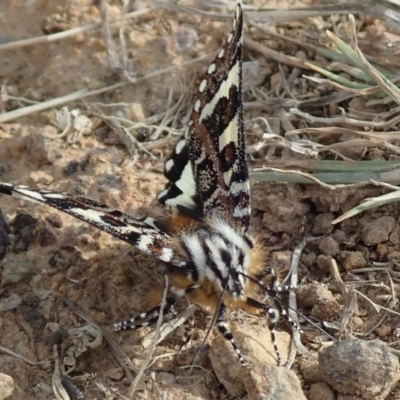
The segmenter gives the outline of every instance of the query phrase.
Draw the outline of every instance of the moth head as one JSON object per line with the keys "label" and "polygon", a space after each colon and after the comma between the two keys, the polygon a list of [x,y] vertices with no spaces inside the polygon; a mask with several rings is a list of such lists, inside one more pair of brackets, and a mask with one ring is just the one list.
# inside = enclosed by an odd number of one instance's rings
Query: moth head
{"label": "moth head", "polygon": [[249,252],[242,249],[235,247],[231,247],[231,263],[228,267],[228,275],[227,284],[226,288],[235,300],[239,299],[245,295],[245,286],[247,281],[246,276],[246,272],[248,269],[251,261]]}
{"label": "moth head", "polygon": [[232,271],[229,277],[228,282],[228,289],[234,300],[238,300],[239,299],[245,295],[245,291],[246,277],[242,274],[244,273],[240,272],[236,269],[232,268]]}

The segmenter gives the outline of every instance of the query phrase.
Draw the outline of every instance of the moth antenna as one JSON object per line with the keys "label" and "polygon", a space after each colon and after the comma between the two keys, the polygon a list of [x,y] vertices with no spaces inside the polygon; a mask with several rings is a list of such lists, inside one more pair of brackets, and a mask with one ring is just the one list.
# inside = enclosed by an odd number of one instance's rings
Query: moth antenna
{"label": "moth antenna", "polygon": [[[284,305],[282,300],[277,296],[280,292],[276,292],[276,291],[266,286],[261,282],[255,279],[248,275],[242,274],[247,278],[261,288],[270,297],[281,306],[284,311]],[[337,341],[337,339],[331,335],[318,325],[298,310],[293,308],[287,303],[286,308],[294,312],[303,319],[322,333],[327,336],[332,340]],[[294,326],[293,323],[289,321],[290,325]],[[286,319],[289,318],[288,314]],[[293,287],[292,290],[296,290]]]}

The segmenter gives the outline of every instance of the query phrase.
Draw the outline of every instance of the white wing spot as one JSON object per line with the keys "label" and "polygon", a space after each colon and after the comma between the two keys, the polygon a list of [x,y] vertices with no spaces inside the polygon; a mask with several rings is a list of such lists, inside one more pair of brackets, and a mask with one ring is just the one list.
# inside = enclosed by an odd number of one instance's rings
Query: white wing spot
{"label": "white wing spot", "polygon": [[176,154],[180,154],[184,147],[185,147],[186,141],[183,139],[181,140],[176,144],[175,151]]}
{"label": "white wing spot", "polygon": [[208,75],[209,74],[213,74],[216,70],[216,66],[215,63],[211,63],[213,64],[210,64],[207,70]]}
{"label": "white wing spot", "polygon": [[79,216],[83,217],[86,221],[89,221],[94,222],[101,225],[108,225],[103,221],[102,217],[104,217],[104,212],[100,212],[92,209],[84,209],[76,207],[72,208],[69,209],[70,213],[75,216]]}
{"label": "white wing spot", "polygon": [[228,44],[232,41],[233,37],[233,35],[234,34],[230,33],[227,38],[227,42]]}
{"label": "white wing spot", "polygon": [[44,196],[45,198],[54,199],[65,199],[65,196],[61,194],[55,193],[48,193],[50,194],[45,194]]}
{"label": "white wing spot", "polygon": [[207,82],[206,79],[203,79],[199,87],[199,92],[202,93],[203,93],[207,86]]}
{"label": "white wing spot", "polygon": [[225,51],[225,50],[223,47],[219,52],[217,57],[219,58],[223,58]]}
{"label": "white wing spot", "polygon": [[239,4],[236,8],[235,19],[234,18],[234,23],[235,25],[237,21],[240,17],[241,11],[240,12],[240,7]]}
{"label": "white wing spot", "polygon": [[194,108],[195,112],[197,112],[198,113],[200,109],[201,105],[201,103],[199,99],[197,99],[195,103]]}
{"label": "white wing spot", "polygon": [[238,218],[241,218],[250,215],[250,209],[247,207],[241,208],[238,206],[236,206],[233,212],[233,215]]}
{"label": "white wing spot", "polygon": [[[239,87],[240,66],[238,61],[231,68],[229,72],[226,80],[222,81],[218,90],[214,95],[210,102],[209,102],[204,106],[200,115],[200,120],[206,119],[208,116],[212,115],[217,104],[223,96],[224,97],[229,98],[229,92],[233,85],[234,86]],[[229,126],[234,129],[237,129],[237,126],[235,126],[231,123]],[[215,63],[210,65],[209,70],[213,65],[214,71],[216,67]],[[224,130],[224,134],[219,136],[229,136]],[[232,130],[232,134],[234,133]],[[207,72],[210,73],[210,71]]]}
{"label": "white wing spot", "polygon": [[149,246],[153,244],[153,238],[150,236],[146,235],[142,235],[138,241],[137,244],[137,248],[147,253],[149,252]]}
{"label": "white wing spot", "polygon": [[25,189],[25,186],[20,186],[16,188],[15,188],[12,194],[13,194],[14,197],[21,198],[21,199],[40,203],[45,202],[45,198],[38,192],[35,192],[28,189]]}
{"label": "white wing spot", "polygon": [[170,170],[172,169],[174,165],[174,160],[172,159],[170,159],[165,162],[165,168],[166,172],[172,171]]}

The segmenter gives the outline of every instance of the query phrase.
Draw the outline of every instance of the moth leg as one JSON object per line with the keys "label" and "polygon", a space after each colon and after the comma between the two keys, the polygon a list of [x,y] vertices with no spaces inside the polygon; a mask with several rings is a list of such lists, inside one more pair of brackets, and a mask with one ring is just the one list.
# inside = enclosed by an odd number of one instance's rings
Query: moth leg
{"label": "moth leg", "polygon": [[246,300],[247,304],[252,307],[263,310],[269,317],[269,327],[271,335],[271,339],[277,358],[279,367],[282,363],[282,359],[277,343],[276,339],[275,330],[276,325],[279,320],[280,314],[279,310],[272,307],[266,304],[260,302],[252,298],[248,297]]}
{"label": "moth leg", "polygon": [[282,358],[276,341],[275,330],[276,325],[279,320],[280,316],[283,316],[290,325],[297,331],[301,332],[301,328],[288,314],[281,306],[279,309],[269,306],[268,304],[262,303],[252,298],[248,297],[246,300],[247,304],[252,307],[263,310],[269,317],[269,327],[271,334],[271,338],[274,349],[277,356],[278,365],[282,365]]}
{"label": "moth leg", "polygon": [[279,274],[276,273],[273,267],[266,267],[261,273],[257,275],[257,279],[260,280],[260,284],[263,284],[263,280],[267,275],[271,275],[270,283],[269,284],[271,290],[278,292],[284,292],[291,291],[296,289],[296,287],[289,285],[281,285],[280,283],[280,279]]}
{"label": "moth leg", "polygon": [[[168,313],[176,302],[184,296],[193,290],[197,286],[191,285],[184,289],[180,289],[173,287],[170,289],[172,293],[169,295],[167,297],[164,305],[161,303],[147,311],[141,313],[136,316],[126,320],[114,324],[114,330],[116,331],[127,330],[131,329],[132,330],[137,329],[142,327],[146,327],[156,322],[157,322],[162,306],[163,308],[163,314]],[[147,319],[147,321],[139,323],[137,322],[144,320]]]}
{"label": "moth leg", "polygon": [[230,342],[237,355],[242,366],[243,368],[246,364],[240,350],[236,344],[234,338],[230,329],[228,325],[225,321],[226,313],[227,309],[225,305],[225,304],[222,303],[218,311],[217,321],[217,327],[218,331],[224,338]]}

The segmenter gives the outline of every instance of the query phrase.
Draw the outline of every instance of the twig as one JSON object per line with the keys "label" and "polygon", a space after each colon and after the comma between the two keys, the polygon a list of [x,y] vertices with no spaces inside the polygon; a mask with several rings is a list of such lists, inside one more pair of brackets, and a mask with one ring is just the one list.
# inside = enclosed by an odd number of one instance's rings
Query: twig
{"label": "twig", "polygon": [[7,347],[0,346],[0,352],[2,352],[10,355],[14,357],[19,358],[23,360],[30,365],[41,365],[46,364],[51,362],[49,360],[45,361],[41,361],[37,362],[31,360],[25,357],[6,348]]}
{"label": "twig", "polygon": [[[297,329],[292,328],[293,343],[291,347],[287,362],[285,366],[289,370],[295,359],[297,351],[298,350],[302,353],[308,357],[312,359],[316,359],[316,355],[312,353],[302,344],[301,339],[300,333]],[[290,285],[293,287],[297,287],[298,281],[298,266],[300,261],[301,255],[308,241],[313,240],[313,238],[304,238],[301,242],[295,249],[293,253],[291,262],[290,271]],[[297,311],[297,302],[296,295],[294,291],[289,291],[289,303],[288,312],[290,317],[296,322],[299,327],[299,323]]]}
{"label": "twig", "polygon": [[[14,50],[21,47],[34,45],[44,43],[50,43],[56,41],[61,40],[85,31],[97,28],[101,25],[101,22],[96,22],[90,24],[79,27],[74,28],[61,32],[53,34],[15,41],[7,43],[0,44],[0,51],[5,50]],[[148,13],[154,10],[152,8],[148,8],[140,10],[125,15],[126,19],[134,18]],[[119,18],[118,20],[109,21],[112,23],[120,22]]]}
{"label": "twig", "polygon": [[108,19],[107,14],[108,3],[107,0],[101,0],[100,6],[101,26],[101,31],[104,43],[105,43],[108,55],[108,61],[111,69],[115,71],[117,70],[122,71],[123,67],[116,48],[114,41],[110,32]]}
{"label": "twig", "polygon": [[57,349],[57,345],[53,345],[53,354],[55,362],[54,365],[54,371],[52,377],[52,389],[55,396],[56,400],[70,400],[70,398],[66,390],[63,386],[61,380],[61,376],[59,362],[58,354]]}
{"label": "twig", "polygon": [[30,106],[11,111],[6,113],[0,114],[0,123],[7,122],[20,117],[43,111],[50,108],[54,108],[70,102],[80,100],[90,96],[93,96],[105,93],[127,85],[127,83],[138,83],[182,68],[186,68],[191,65],[201,61],[210,59],[215,53],[212,53],[195,59],[176,66],[172,66],[163,70],[154,72],[139,78],[129,79],[129,82],[122,82],[103,88],[97,90],[89,91],[85,89],[63,96]]}
{"label": "twig", "polygon": [[[158,333],[157,345],[163,340],[173,331],[178,327],[188,320],[195,312],[199,308],[195,305],[191,304],[180,314],[175,318],[162,325]],[[156,331],[154,330],[144,337],[142,341],[142,345],[145,349],[149,347],[155,341]]]}
{"label": "twig", "polygon": [[164,309],[166,302],[168,290],[168,277],[169,276],[165,275],[165,287],[161,304],[158,318],[155,329],[155,334],[154,339],[145,360],[137,373],[137,375],[133,381],[130,386],[129,391],[130,396],[133,396],[136,389],[137,385],[142,379],[143,374],[146,369],[150,364],[157,345],[160,334],[160,329],[162,324]]}
{"label": "twig", "polygon": [[87,322],[92,325],[97,329],[102,332],[103,335],[109,345],[113,351],[113,353],[119,363],[123,369],[128,379],[132,380],[133,378],[131,371],[137,371],[137,369],[134,365],[129,358],[121,349],[111,336],[104,330],[94,321],[88,316],[76,307],[66,298],[60,295],[63,300],[71,309],[75,313]]}
{"label": "twig", "polygon": [[373,121],[362,120],[346,117],[345,115],[337,116],[329,118],[316,117],[302,111],[294,108],[290,110],[290,114],[299,116],[308,121],[312,123],[319,123],[326,124],[331,126],[335,124],[341,124],[350,125],[363,128],[364,127],[368,127],[378,129],[387,129],[398,124],[400,121],[400,116],[397,116],[390,120],[381,122],[372,120]]}

